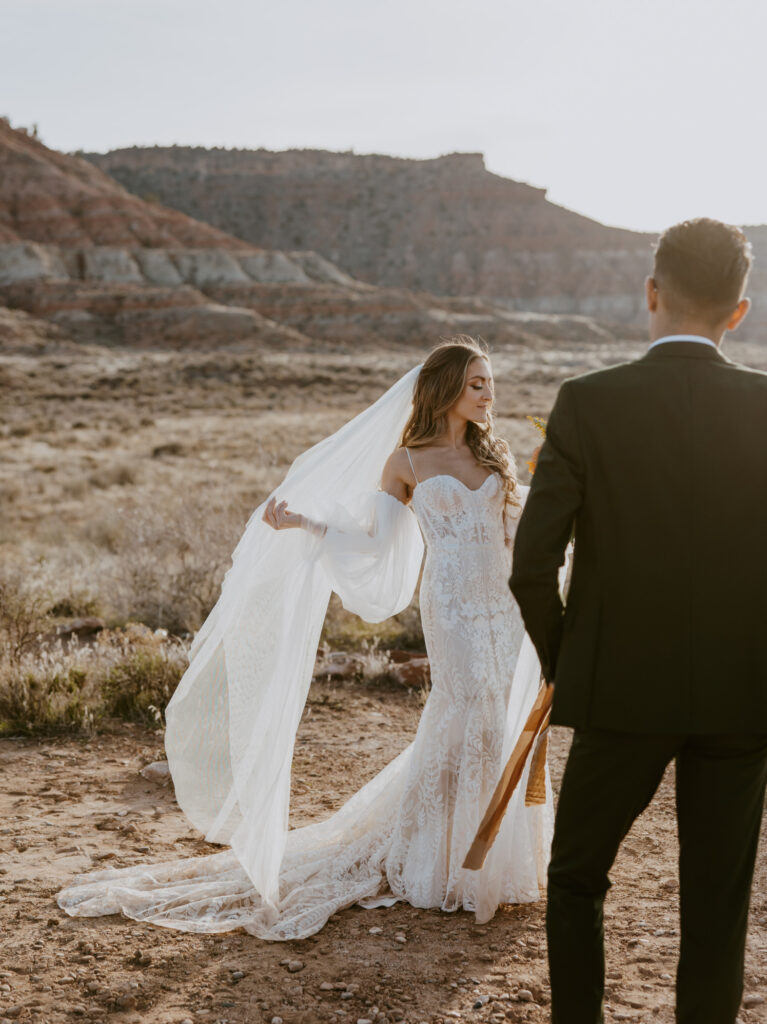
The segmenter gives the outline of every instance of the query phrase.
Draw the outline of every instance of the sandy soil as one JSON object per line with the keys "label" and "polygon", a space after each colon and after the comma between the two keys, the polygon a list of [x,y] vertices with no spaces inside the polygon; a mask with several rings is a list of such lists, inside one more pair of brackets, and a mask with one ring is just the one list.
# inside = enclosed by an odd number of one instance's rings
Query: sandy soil
{"label": "sandy soil", "polygon": [[[117,918],[70,920],[55,905],[54,894],[73,874],[98,867],[195,855],[212,849],[189,827],[175,804],[171,787],[147,782],[138,770],[162,755],[162,735],[122,725],[91,740],[1,740],[0,916],[0,1020],[154,1022],[214,1022],[308,1024],[315,1021],[517,1021],[543,1022],[549,1019],[543,904],[503,907],[489,924],[478,928],[469,914],[417,910],[406,905],[368,911],[353,907],[339,914],[316,936],[300,942],[269,945],[240,932],[216,937],[185,935]],[[678,940],[675,825],[671,771],[650,809],[636,824],[616,863],[608,906],[608,1021],[673,1022],[673,973]],[[402,749],[416,729],[422,698],[418,692],[357,684],[314,684],[298,740],[293,783],[293,822],[299,824],[325,816]],[[746,976],[749,997],[767,996],[767,842],[763,841],[753,899]],[[570,739],[566,730],[556,731],[550,760],[557,787]],[[765,1020],[767,1002],[742,1009],[742,1024]],[[528,990],[533,1000],[519,999],[519,990]]]}

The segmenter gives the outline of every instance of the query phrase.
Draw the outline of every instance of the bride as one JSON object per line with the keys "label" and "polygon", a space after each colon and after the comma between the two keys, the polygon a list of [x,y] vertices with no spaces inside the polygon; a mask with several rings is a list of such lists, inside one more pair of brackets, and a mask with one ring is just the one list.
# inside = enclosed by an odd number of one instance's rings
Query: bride
{"label": "bride", "polygon": [[[252,517],[233,557],[218,603],[193,642],[190,666],[167,708],[166,749],[179,805],[208,839],[231,847],[214,855],[84,874],[58,895],[59,905],[70,915],[92,916],[121,912],[132,918],[188,931],[219,932],[241,927],[264,940],[300,939],[317,932],[334,912],[355,902],[371,908],[404,900],[415,906],[471,910],[480,923],[491,918],[499,904],[538,900],[548,858],[552,818],[551,788],[547,775],[545,804],[526,808],[524,776],[481,871],[461,867],[502,770],[535,700],[541,671],[508,586],[513,535],[524,496],[507,445],[492,432],[493,380],[487,355],[473,339],[463,336],[441,345],[365,412],[296,460],[281,487]],[[339,594],[346,608],[378,622],[410,604],[421,566],[424,538],[427,546],[419,601],[433,684],[413,742],[329,819],[291,831],[287,825],[292,752],[331,588]]]}

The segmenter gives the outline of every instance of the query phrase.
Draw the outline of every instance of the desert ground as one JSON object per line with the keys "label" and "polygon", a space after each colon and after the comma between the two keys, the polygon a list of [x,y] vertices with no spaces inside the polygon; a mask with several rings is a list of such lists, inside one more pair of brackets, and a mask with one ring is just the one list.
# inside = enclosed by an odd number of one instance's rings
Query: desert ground
{"label": "desert ground", "polygon": [[[182,669],[187,640],[207,613],[246,517],[277,483],[296,454],[363,408],[422,356],[409,348],[389,350],[158,352],[51,344],[39,351],[0,347],[0,546],[3,652],[0,680],[0,761],[2,765],[0,1017],[1,1021],[230,1022],[301,1024],[317,1021],[548,1021],[544,903],[501,908],[492,921],[479,927],[468,913],[445,914],[402,905],[378,910],[346,909],[306,941],[269,945],[240,932],[204,937],[167,931],[118,918],[70,919],[55,906],[55,892],[77,872],[213,851],[187,823],[174,802],[172,786],[146,780],[139,771],[163,756],[161,707]],[[678,938],[673,769],[652,805],[635,825],[616,862],[608,905],[608,1021],[673,1022],[673,979]],[[342,680],[318,679],[312,686],[296,746],[291,823],[297,825],[325,817],[403,748],[414,734],[426,690],[398,685],[383,672],[363,671]],[[640,342],[587,344],[575,339],[502,349],[494,355],[499,432],[509,439],[526,480],[525,460],[538,440],[525,415],[546,416],[562,378],[639,354]],[[332,606],[323,640],[325,649],[385,653],[389,647],[421,650],[416,605],[395,620],[373,629]],[[762,842],[749,930],[743,1024],[764,1021],[767,1009],[767,845]],[[556,792],[570,740],[566,730],[555,730],[550,758]],[[732,344],[730,357],[767,369],[767,348]],[[120,704],[117,684],[133,687],[130,701]],[[84,618],[97,621],[90,632],[70,628]],[[726,487],[727,467],[714,467]]]}
{"label": "desert ground", "polygon": [[[75,1020],[133,1022],[214,1022],[307,1024],[317,1021],[548,1021],[544,903],[502,907],[490,923],[477,927],[471,914],[418,910],[405,905],[373,910],[351,908],[335,916],[319,934],[303,941],[269,944],[242,933],[203,936],[172,932],[120,918],[70,919],[55,906],[54,893],[78,872],[213,852],[185,821],[169,787],[146,781],[138,771],[163,754],[161,734],[126,725],[91,738],[49,740],[5,739],[0,742],[3,775],[0,891],[3,937],[0,985],[0,1018],[53,1023]],[[673,774],[670,770],[655,801],[634,827],[615,866],[606,922],[608,949],[607,1021],[673,1022],[673,980],[678,937]],[[406,745],[414,733],[422,701],[418,691],[345,683],[314,684],[299,735],[293,777],[293,822],[298,825],[326,816]],[[763,843],[755,887],[748,947],[746,992],[754,1001],[767,993],[767,862]],[[556,790],[570,739],[565,730],[555,730],[550,762]],[[764,1021],[765,1002],[741,1011],[742,1024]]]}

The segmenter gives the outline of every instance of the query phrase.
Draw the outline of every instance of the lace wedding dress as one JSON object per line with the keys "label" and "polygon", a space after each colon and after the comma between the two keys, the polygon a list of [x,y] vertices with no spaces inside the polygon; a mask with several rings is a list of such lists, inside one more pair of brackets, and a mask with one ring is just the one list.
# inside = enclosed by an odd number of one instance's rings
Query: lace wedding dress
{"label": "lace wedding dress", "polygon": [[[277,898],[265,901],[233,849],[208,856],[104,871],[81,876],[58,895],[59,905],[71,915],[92,916],[121,912],[132,918],[188,931],[219,932],[240,927],[265,940],[299,939],[317,932],[334,912],[353,903],[374,907],[404,899],[416,907],[472,910],[480,922],[491,918],[499,904],[538,900],[548,858],[553,815],[550,782],[545,806],[524,807],[525,777],[511,801],[499,834],[481,871],[466,871],[461,866],[509,754],[533,704],[539,686],[539,665],[508,586],[514,520],[504,516],[504,497],[498,476],[492,475],[475,491],[448,475],[438,475],[417,483],[410,509],[380,491],[375,500],[375,526],[363,536],[399,551],[399,564],[417,523],[427,544],[420,598],[424,634],[431,667],[432,687],[413,742],[327,820],[288,832],[279,869]],[[345,602],[352,602],[360,586],[361,555],[351,529],[331,529],[317,544],[313,555]]]}
{"label": "lace wedding dress", "polygon": [[[234,553],[218,602],[193,640],[188,667],[167,708],[165,745],[178,804],[207,840],[229,848],[209,856],[79,875],[57,898],[70,915],[93,916],[116,913],[185,931],[218,932],[240,927],[265,939],[294,939],[314,934],[337,909],[356,903],[372,906],[404,899],[417,906],[473,910],[481,922],[491,917],[499,903],[537,900],[547,861],[552,821],[550,784],[545,806],[524,807],[524,777],[481,872],[464,871],[461,866],[501,772],[535,700],[541,670],[508,587],[514,519],[507,519],[499,478],[491,475],[475,492],[444,474],[418,483],[410,507],[378,489],[384,464],[399,442],[409,415],[420,367],[412,369],[373,404],[333,434],[299,456],[273,496],[329,527],[322,538],[301,530],[273,531],[261,520],[266,502],[255,510]],[[424,537],[428,548],[421,590],[423,624],[433,684],[413,743],[326,821],[289,831],[290,764],[330,594],[336,591],[347,609],[372,622],[381,621],[409,606],[423,561]]]}

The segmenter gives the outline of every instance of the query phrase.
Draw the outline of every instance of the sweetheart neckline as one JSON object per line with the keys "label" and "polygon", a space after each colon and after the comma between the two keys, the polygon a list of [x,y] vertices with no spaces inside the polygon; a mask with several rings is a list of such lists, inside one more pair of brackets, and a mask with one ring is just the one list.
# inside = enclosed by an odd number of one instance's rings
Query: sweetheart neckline
{"label": "sweetheart neckline", "polygon": [[479,487],[475,488],[470,487],[457,477],[451,474],[442,473],[436,474],[421,481],[417,481],[412,493],[414,494],[418,487],[432,480],[445,478],[453,480],[470,493],[477,493],[482,490],[487,482],[491,479],[497,476],[497,472],[491,472],[485,479]]}

